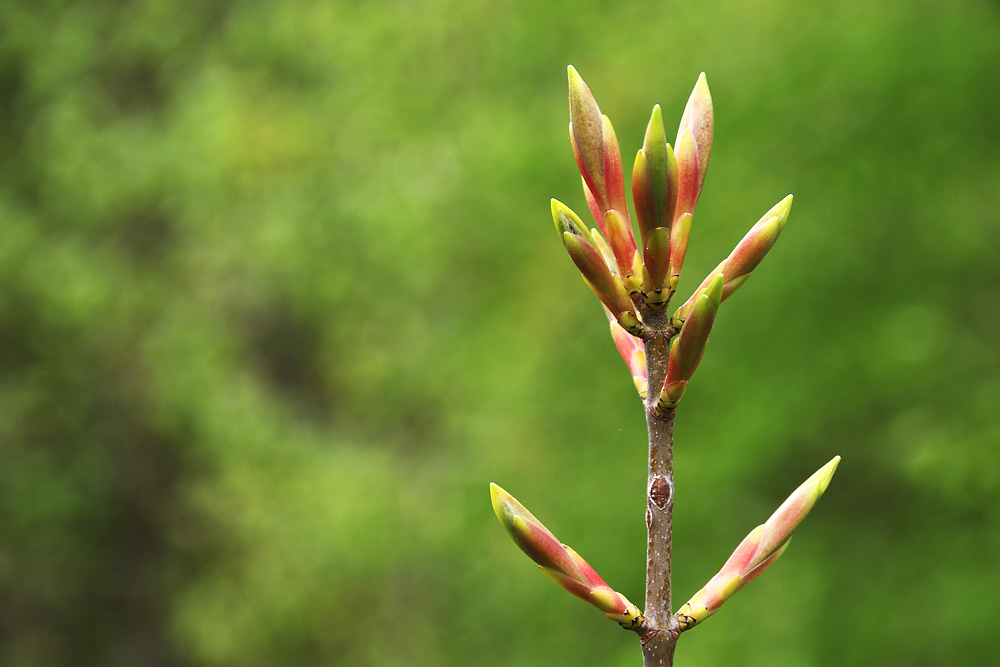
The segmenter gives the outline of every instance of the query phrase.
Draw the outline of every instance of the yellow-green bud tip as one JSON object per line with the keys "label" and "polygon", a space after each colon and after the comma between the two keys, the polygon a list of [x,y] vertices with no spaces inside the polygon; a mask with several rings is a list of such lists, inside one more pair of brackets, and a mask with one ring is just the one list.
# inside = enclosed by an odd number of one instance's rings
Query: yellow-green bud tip
{"label": "yellow-green bud tip", "polygon": [[552,199],[550,203],[553,220],[556,228],[559,232],[569,232],[586,240],[592,244],[592,239],[589,231],[577,214],[565,204],[556,199]]}
{"label": "yellow-green bud tip", "polygon": [[779,231],[782,229],[788,217],[793,201],[793,195],[789,194],[764,215],[763,219],[774,217],[779,218]]}
{"label": "yellow-green bud tip", "polygon": [[813,475],[817,484],[818,494],[822,495],[825,491],[833,477],[842,457],[836,456],[822,468]]}
{"label": "yellow-green bud tip", "polygon": [[505,506],[509,507],[510,500],[514,498],[502,488],[491,482],[490,488],[492,503],[495,512],[499,520],[505,524],[509,523],[509,519],[505,519]]}
{"label": "yellow-green bud tip", "polygon": [[564,212],[570,210],[569,207],[564,204],[558,200],[553,197],[550,201],[550,206],[552,213],[553,217],[558,216],[560,212]]}
{"label": "yellow-green bud tip", "polygon": [[651,116],[650,123],[657,123],[658,125],[662,125],[662,112],[661,108],[659,104],[655,104],[652,110]]}
{"label": "yellow-green bud tip", "polygon": [[567,71],[570,90],[580,93],[584,90],[588,90],[586,84],[574,66],[568,64]]}
{"label": "yellow-green bud tip", "polygon": [[498,493],[503,492],[503,489],[494,483],[490,481],[490,490],[492,502],[495,509],[497,508],[498,500]]}

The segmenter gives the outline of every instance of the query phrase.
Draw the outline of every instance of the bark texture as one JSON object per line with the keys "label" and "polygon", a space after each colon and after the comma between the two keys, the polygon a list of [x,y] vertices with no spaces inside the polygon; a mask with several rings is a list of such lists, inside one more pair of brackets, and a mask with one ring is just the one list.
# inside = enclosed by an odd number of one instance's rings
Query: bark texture
{"label": "bark texture", "polygon": [[674,498],[673,453],[674,410],[661,411],[656,408],[660,391],[666,375],[672,331],[664,313],[644,313],[644,320],[649,324],[649,332],[645,340],[648,388],[644,405],[648,432],[649,450],[648,476],[646,494],[647,556],[645,604],[643,631],[639,633],[642,642],[645,667],[667,667],[673,665],[673,656],[679,629],[671,608],[671,562],[672,514]]}

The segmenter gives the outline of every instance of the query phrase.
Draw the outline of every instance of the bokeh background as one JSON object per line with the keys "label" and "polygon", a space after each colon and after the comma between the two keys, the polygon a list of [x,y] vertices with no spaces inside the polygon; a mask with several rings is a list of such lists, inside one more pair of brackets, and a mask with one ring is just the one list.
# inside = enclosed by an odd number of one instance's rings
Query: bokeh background
{"label": "bokeh background", "polygon": [[837,478],[780,563],[679,644],[678,665],[993,665],[1000,646],[1000,417],[1000,4],[983,0],[607,2],[518,0],[5,2],[0,2],[0,664],[17,666],[106,665],[638,665],[637,641],[543,578],[504,535],[489,506],[488,481],[506,486],[633,601],[643,599],[645,435],[641,409],[597,303],[581,283],[550,224],[550,196],[586,212],[567,136],[565,66],[574,63],[614,121],[629,166],[654,103],[662,104],[670,137],[699,71],[707,71],[717,110],[715,147],[680,289],[683,298],[772,204],[793,191],[795,207],[781,240],[748,284],[723,307],[709,350],[677,416],[675,598],[681,604],[715,572],[737,543],[800,482],[835,454],[844,456]]}

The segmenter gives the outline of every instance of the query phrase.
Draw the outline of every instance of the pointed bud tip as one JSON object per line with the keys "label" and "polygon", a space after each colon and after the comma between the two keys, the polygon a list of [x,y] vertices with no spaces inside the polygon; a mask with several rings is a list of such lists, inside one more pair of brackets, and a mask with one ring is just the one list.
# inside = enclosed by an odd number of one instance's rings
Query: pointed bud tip
{"label": "pointed bud tip", "polygon": [[567,73],[569,84],[571,89],[576,86],[582,83],[582,79],[576,69],[573,65],[567,65]]}
{"label": "pointed bud tip", "polygon": [[504,505],[511,496],[503,489],[491,481],[490,485],[491,499],[494,510],[498,517],[503,521]]}
{"label": "pointed bud tip", "polygon": [[773,218],[778,218],[778,231],[783,228],[788,218],[793,201],[793,195],[789,194],[765,214],[764,219]]}
{"label": "pointed bud tip", "polygon": [[790,209],[794,199],[793,194],[789,194],[779,202],[776,208],[778,208],[782,215],[786,215]]}
{"label": "pointed bud tip", "polygon": [[586,88],[586,84],[577,70],[573,65],[568,65],[567,70],[568,79],[571,91],[572,89]]}
{"label": "pointed bud tip", "polygon": [[824,493],[835,473],[839,464],[841,458],[839,455],[835,457],[816,473],[818,489],[820,494]]}
{"label": "pointed bud tip", "polygon": [[557,219],[561,208],[565,206],[558,200],[553,197],[550,201],[550,208],[554,219]]}
{"label": "pointed bud tip", "polygon": [[553,198],[550,203],[553,221],[558,232],[562,233],[567,232],[583,238],[589,242],[591,241],[590,235],[586,227],[573,210],[558,200]]}
{"label": "pointed bud tip", "polygon": [[705,105],[704,111],[711,115],[712,113],[712,104],[711,93],[707,81],[706,73],[702,72],[698,78],[690,96],[689,105],[694,102]]}

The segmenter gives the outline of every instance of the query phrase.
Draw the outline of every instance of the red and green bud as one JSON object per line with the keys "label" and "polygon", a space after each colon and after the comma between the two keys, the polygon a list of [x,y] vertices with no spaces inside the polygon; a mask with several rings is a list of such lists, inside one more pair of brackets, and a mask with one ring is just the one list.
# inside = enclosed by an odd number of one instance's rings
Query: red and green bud
{"label": "red and green bud", "polygon": [[838,455],[815,473],[794,491],[764,524],[759,546],[749,566],[756,567],[778,550],[784,542],[788,539],[826,490],[840,461]]}
{"label": "red and green bud", "polygon": [[569,92],[570,136],[575,157],[581,174],[588,188],[595,198],[602,212],[609,208],[605,188],[604,163],[603,117],[596,101],[589,88],[572,65],[568,69]]}
{"label": "red and green bud", "polygon": [[642,280],[635,274],[640,267],[637,263],[637,250],[631,227],[627,219],[617,210],[611,209],[604,216],[607,239],[615,258],[619,274],[627,291],[634,291],[639,289]]}
{"label": "red and green bud", "polygon": [[699,174],[697,150],[692,133],[683,128],[677,139],[675,151],[678,173],[678,195],[674,215],[675,220],[685,213],[692,214],[696,206],[700,193],[698,188]]}
{"label": "red and green bud", "polygon": [[[788,195],[765,214],[749,231],[724,262],[722,271],[727,277],[727,283],[722,299],[728,298],[759,264],[773,246],[787,221],[793,199],[793,195]],[[737,285],[730,287],[730,283],[734,283],[740,281]]]}
{"label": "red and green bud", "polygon": [[[705,279],[698,289],[703,289],[719,275],[725,274],[726,278],[722,296],[723,301],[733,294],[748,278],[751,273],[760,263],[775,243],[788,218],[793,199],[793,195],[788,195],[766,213],[750,230],[726,259],[717,266]],[[693,296],[674,315],[675,324],[684,319],[693,302]]]}
{"label": "red and green bud", "polygon": [[604,231],[604,216],[611,210],[616,210],[628,221],[628,211],[619,145],[611,121],[602,114],[592,93],[575,68],[568,66],[569,90],[570,130],[571,142],[576,160],[583,179],[585,196],[594,201],[591,208],[599,227]]}
{"label": "red and green bud", "polygon": [[710,93],[705,76],[702,72],[689,99],[682,117],[674,150],[677,176],[676,199],[673,215],[674,220],[671,230],[671,289],[676,288],[682,268],[690,234],[693,213],[701,193],[710,156],[714,126],[714,113]]}
{"label": "red and green bud", "polygon": [[526,555],[541,566],[566,573],[576,579],[582,579],[583,575],[576,562],[567,552],[561,542],[522,505],[514,498],[500,487],[491,483],[491,495],[494,510],[498,518],[510,536]]}
{"label": "red and green bud", "polygon": [[660,106],[655,105],[645,135],[643,147],[637,154],[633,169],[633,199],[635,204],[641,238],[645,238],[646,234],[653,228],[662,227],[669,229],[672,225],[676,206],[678,182],[678,168],[673,149],[666,141]]}
{"label": "red and green bud", "polygon": [[786,550],[793,532],[826,490],[840,460],[837,456],[798,487],[765,524],[756,527],[740,544],[717,574],[687,603],[676,614],[682,631],[691,628],[712,614],[737,591],[753,580],[774,563]]}
{"label": "red and green bud", "polygon": [[608,309],[620,316],[622,312],[634,313],[634,306],[619,279],[613,275],[597,250],[581,237],[566,231],[563,235],[563,242],[571,258],[594,293]]}
{"label": "red and green bud", "polygon": [[600,253],[606,264],[614,275],[619,275],[617,266],[617,262],[611,249],[599,230],[595,229],[591,229],[591,234],[596,248]]}
{"label": "red and green bud", "polygon": [[563,242],[572,260],[604,304],[613,310],[620,310],[614,298],[614,284],[617,280],[611,273],[604,261],[596,249],[581,237],[566,231],[563,235]]}
{"label": "red and green bud", "polygon": [[594,247],[597,243],[592,234],[573,211],[554,198],[551,205],[553,218],[556,228],[560,232],[567,251],[588,285],[605,306],[614,313],[627,329],[639,333],[638,322],[633,304],[620,280],[614,275],[599,251]]}
{"label": "red and green bud", "polygon": [[687,212],[678,218],[674,223],[671,232],[670,265],[671,265],[670,288],[675,289],[679,280],[690,235],[692,220],[692,215]]}
{"label": "red and green bud", "polygon": [[703,355],[720,304],[724,277],[720,275],[709,286],[698,293],[688,316],[671,345],[667,373],[658,406],[660,410],[673,409],[680,400]]}
{"label": "red and green bud", "polygon": [[613,315],[605,309],[605,311],[610,321],[610,329],[616,348],[628,367],[637,391],[644,399],[647,391],[647,377],[646,359],[643,341],[624,330],[616,321]]}
{"label": "red and green bud", "polygon": [[622,595],[610,588],[598,574],[572,549],[561,543],[543,524],[512,496],[495,484],[491,484],[491,494],[494,511],[507,532],[515,542],[542,570],[549,577],[567,591],[598,608],[607,616],[627,629],[634,629],[642,623],[643,618],[639,610]]}
{"label": "red and green bud", "polygon": [[709,160],[714,129],[714,113],[711,96],[705,75],[701,73],[685,108],[679,127],[675,150],[678,172],[678,192],[677,203],[674,214],[675,219],[685,213],[693,213],[702,189]]}
{"label": "red and green bud", "polygon": [[654,197],[649,172],[648,162],[642,149],[637,152],[633,166],[632,181],[633,202],[635,207],[639,229],[639,238],[643,239],[648,230],[657,226],[655,222],[656,218]]}
{"label": "red and green bud", "polygon": [[645,234],[643,260],[644,258],[643,289],[646,295],[646,301],[651,305],[665,304],[670,295],[669,280],[671,272],[670,267],[670,230],[665,227],[655,227]]}
{"label": "red and green bud", "polygon": [[628,220],[628,208],[626,196],[622,161],[618,141],[612,123],[607,116],[603,114],[602,119],[605,185],[608,203],[608,209],[602,211],[606,214],[608,210],[615,209]]}
{"label": "red and green bud", "polygon": [[588,206],[592,215],[597,223],[600,230],[605,234],[607,233],[605,228],[604,217],[598,204],[588,186],[585,179],[581,175],[582,186]]}

